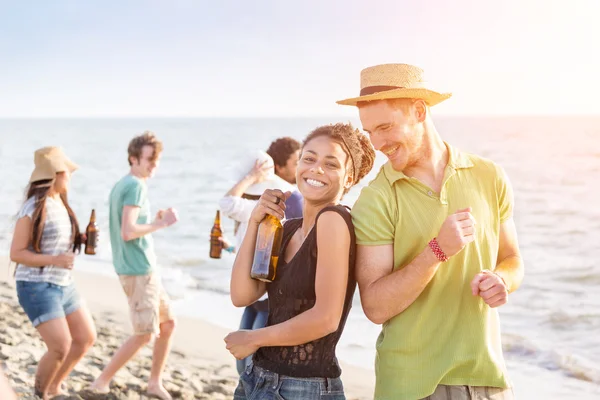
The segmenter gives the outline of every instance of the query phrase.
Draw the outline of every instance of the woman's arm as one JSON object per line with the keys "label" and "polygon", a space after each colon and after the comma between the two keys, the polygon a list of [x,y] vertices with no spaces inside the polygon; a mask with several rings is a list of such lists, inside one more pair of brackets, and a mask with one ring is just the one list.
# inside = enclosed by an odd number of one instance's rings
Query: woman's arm
{"label": "woman's arm", "polygon": [[[266,291],[266,283],[252,279],[250,275],[251,268],[253,261],[257,235],[259,224],[268,213],[282,220],[285,208],[285,199],[289,196],[289,192],[285,194],[280,191],[271,190],[267,190],[261,197],[256,205],[248,222],[248,226],[243,240],[234,263],[230,286],[230,294],[232,302],[236,307],[241,307],[251,305],[262,296]],[[281,199],[277,205],[275,202],[278,197]]]}
{"label": "woman's arm", "polygon": [[312,308],[285,322],[256,331],[257,333],[256,343],[259,347],[270,346],[286,346],[302,344],[325,336],[337,330],[343,311],[348,279],[350,244],[350,234],[347,224],[341,215],[333,211],[327,211],[320,215],[317,225],[317,264],[315,284],[316,299],[315,304]]}
{"label": "woman's arm", "polygon": [[30,240],[30,233],[32,230],[32,221],[29,216],[25,216],[18,219],[16,224],[10,251],[10,257],[13,262],[30,267],[43,267],[51,265],[67,268],[71,268],[74,260],[74,254],[69,252],[56,256],[45,254],[40,254],[29,250]]}
{"label": "woman's arm", "polygon": [[237,307],[244,307],[252,304],[260,298],[266,291],[266,283],[250,278],[251,267],[253,262],[256,239],[258,231],[258,223],[249,220],[248,227],[234,263],[230,286],[230,294],[233,305]]}
{"label": "woman's arm", "polygon": [[312,308],[285,322],[253,331],[240,331],[229,334],[225,339],[228,348],[236,358],[242,358],[254,352],[260,347],[277,346],[289,346],[303,344],[323,337],[337,330],[342,316],[348,280],[348,269],[351,238],[347,225],[342,216],[336,212],[328,211],[320,215],[317,224],[317,266],[315,283],[316,301]]}

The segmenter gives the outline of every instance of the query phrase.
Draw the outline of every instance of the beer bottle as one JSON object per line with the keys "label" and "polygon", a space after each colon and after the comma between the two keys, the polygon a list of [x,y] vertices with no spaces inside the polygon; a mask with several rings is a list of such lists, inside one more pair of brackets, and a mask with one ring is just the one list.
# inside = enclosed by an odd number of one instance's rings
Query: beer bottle
{"label": "beer bottle", "polygon": [[220,224],[220,212],[221,211],[217,210],[216,215],[213,226],[211,230],[210,237],[210,257],[218,259],[221,258],[222,248],[222,242],[218,239],[222,236],[222,232]]}
{"label": "beer bottle", "polygon": [[256,242],[253,264],[251,270],[251,278],[267,282],[272,282],[275,278],[278,259],[282,240],[283,228],[279,219],[271,215],[267,215],[259,225]]}
{"label": "beer bottle", "polygon": [[96,222],[96,218],[95,209],[92,209],[90,220],[87,226],[86,231],[85,254],[92,255],[96,254],[95,250],[97,245],[98,233],[99,231]]}

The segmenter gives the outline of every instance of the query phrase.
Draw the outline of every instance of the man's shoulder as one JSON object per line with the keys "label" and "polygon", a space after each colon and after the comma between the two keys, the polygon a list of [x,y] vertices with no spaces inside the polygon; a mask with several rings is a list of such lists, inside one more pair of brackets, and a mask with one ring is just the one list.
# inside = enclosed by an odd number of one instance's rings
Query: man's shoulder
{"label": "man's shoulder", "polygon": [[384,167],[381,167],[375,178],[364,187],[362,189],[357,199],[352,208],[352,212],[353,217],[362,216],[363,214],[368,215],[370,219],[374,210],[383,210],[390,211],[394,209],[396,203],[395,198],[396,195],[392,186],[391,180],[389,178],[386,174]]}
{"label": "man's shoulder", "polygon": [[375,178],[370,181],[361,191],[359,198],[362,197],[376,196],[380,196],[384,198],[388,197],[392,198],[394,194],[390,177],[388,177],[386,172],[384,166],[382,166],[375,177]]}
{"label": "man's shoulder", "polygon": [[132,189],[143,189],[145,186],[144,182],[132,175],[128,174],[123,176],[120,180],[116,182],[112,189],[111,193],[119,193],[126,192]]}
{"label": "man's shoulder", "polygon": [[496,175],[500,173],[502,169],[497,163],[492,160],[482,156],[473,153],[461,152],[463,157],[467,159],[472,163],[474,172],[480,174],[484,174],[488,176],[492,175]]}

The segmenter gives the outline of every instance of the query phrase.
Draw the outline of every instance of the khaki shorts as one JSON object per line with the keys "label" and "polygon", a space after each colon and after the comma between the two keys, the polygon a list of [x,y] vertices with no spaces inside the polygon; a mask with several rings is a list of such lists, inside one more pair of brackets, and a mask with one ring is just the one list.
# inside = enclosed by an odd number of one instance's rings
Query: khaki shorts
{"label": "khaki shorts", "polygon": [[147,275],[119,275],[120,281],[128,300],[130,311],[130,315],[135,335],[150,334],[158,334],[160,331],[160,324],[174,319],[169,306],[169,298],[162,285],[159,277],[155,274]]}
{"label": "khaki shorts", "polygon": [[434,393],[423,400],[514,400],[514,397],[512,388],[482,387],[484,386],[458,386],[438,385]]}

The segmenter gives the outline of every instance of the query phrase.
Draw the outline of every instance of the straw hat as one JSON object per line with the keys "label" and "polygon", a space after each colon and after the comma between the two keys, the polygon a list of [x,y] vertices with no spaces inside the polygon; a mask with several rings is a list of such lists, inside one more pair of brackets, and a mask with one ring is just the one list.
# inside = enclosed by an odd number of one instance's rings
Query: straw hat
{"label": "straw hat", "polygon": [[365,102],[378,100],[404,98],[417,99],[422,99],[430,106],[435,105],[451,97],[452,93],[442,93],[429,89],[427,83],[424,79],[424,72],[421,68],[407,64],[383,64],[366,68],[361,71],[361,85],[360,96],[337,101],[338,104],[356,106],[358,102]]}
{"label": "straw hat", "polygon": [[252,152],[240,162],[236,170],[238,180],[240,180],[247,175],[255,165],[257,160],[259,163],[266,162],[264,166],[270,168],[266,179],[260,182],[253,184],[243,192],[248,195],[259,196],[263,194],[266,189],[278,189],[284,192],[296,190],[292,185],[275,174],[274,167],[274,161],[266,152],[259,150],[256,151]]}
{"label": "straw hat", "polygon": [[56,173],[66,171],[73,172],[79,167],[68,158],[60,147],[52,147],[46,147],[36,150],[34,154],[34,161],[35,167],[30,178],[30,183],[41,180],[51,179],[55,178]]}

